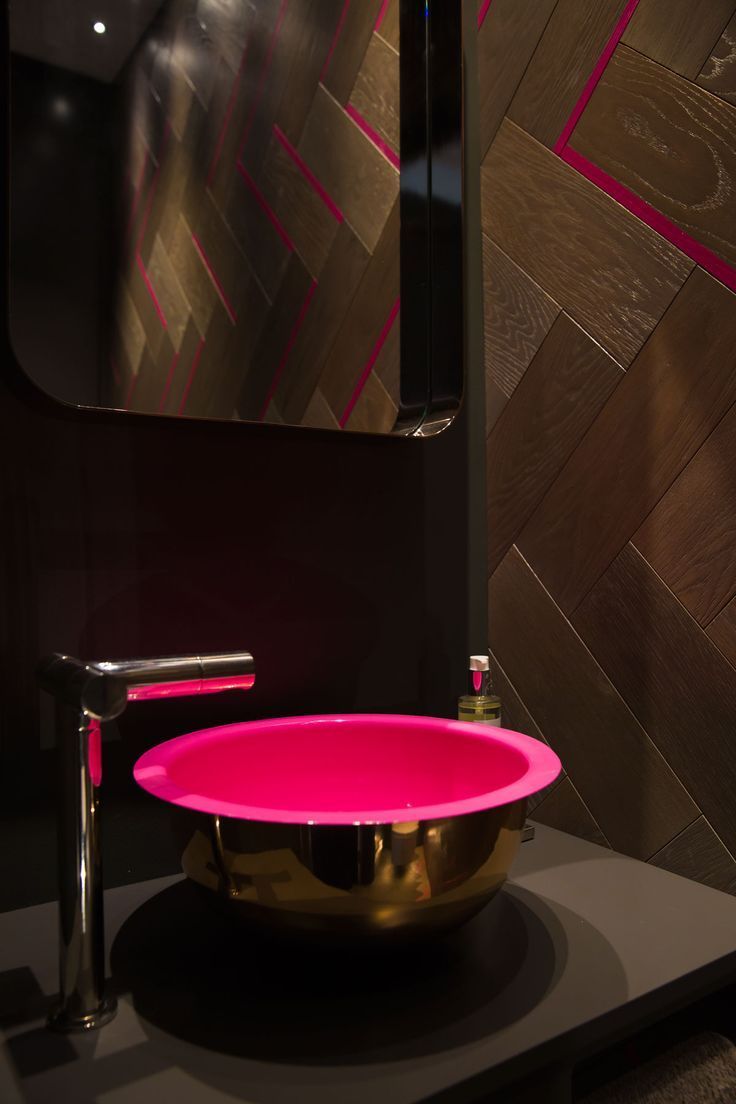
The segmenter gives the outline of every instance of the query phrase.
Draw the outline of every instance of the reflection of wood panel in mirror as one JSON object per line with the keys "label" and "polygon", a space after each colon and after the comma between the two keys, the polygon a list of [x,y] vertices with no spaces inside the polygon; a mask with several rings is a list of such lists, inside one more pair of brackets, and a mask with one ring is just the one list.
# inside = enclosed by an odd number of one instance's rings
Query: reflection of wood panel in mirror
{"label": "reflection of wood panel in mirror", "polygon": [[388,432],[393,427],[399,403],[399,159],[398,3],[372,0],[351,4],[342,0],[170,0],[141,39],[122,76],[126,93],[125,235],[115,295],[113,350],[105,403],[126,409]]}

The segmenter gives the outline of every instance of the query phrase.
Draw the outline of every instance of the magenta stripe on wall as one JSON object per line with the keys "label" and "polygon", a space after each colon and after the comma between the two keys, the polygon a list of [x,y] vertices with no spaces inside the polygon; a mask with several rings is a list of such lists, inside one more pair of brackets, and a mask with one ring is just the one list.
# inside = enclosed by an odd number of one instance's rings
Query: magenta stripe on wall
{"label": "magenta stripe on wall", "polygon": [[399,311],[401,298],[397,298],[394,304],[365,365],[350,399],[339,420],[340,427],[344,428],[362,392]]}
{"label": "magenta stripe on wall", "polygon": [[329,68],[333,54],[340,36],[348,10],[350,0],[345,0],[328,52],[319,77],[320,82],[323,81],[326,74]]}
{"label": "magenta stripe on wall", "polygon": [[491,0],[483,0],[483,2],[480,9],[479,8],[477,23],[479,30],[482,25],[485,19],[491,4]]}
{"label": "magenta stripe on wall", "polygon": [[239,161],[235,167],[244,181],[253,193],[257,201],[264,211],[284,243],[289,251],[293,252],[295,247],[288,234],[247,171]]}
{"label": "magenta stripe on wall", "polygon": [[216,289],[230,320],[234,325],[237,321],[236,313],[228,297],[225,292],[224,288],[215,271],[197,235],[192,232],[191,236],[194,245]]}
{"label": "magenta stripe on wall", "polygon": [[400,169],[400,160],[398,156],[388,144],[367,122],[363,116],[349,103],[345,109],[348,115],[358,126],[374,145],[396,169]]}
{"label": "magenta stripe on wall", "polygon": [[730,289],[736,291],[736,268],[700,242],[631,190],[568,145],[575,128],[601,79],[626,28],[634,15],[640,0],[628,0],[604,49],[598,60],[555,145],[554,152],[566,163],[643,222]]}
{"label": "magenta stripe on wall", "polygon": [[136,253],[136,263],[152,301],[161,325],[165,330],[167,327],[167,322],[163,311],[141,257],[140,253]]}
{"label": "magenta stripe on wall", "polygon": [[268,51],[263,64],[256,93],[251,110],[246,123],[239,147],[236,161],[240,162],[253,121],[262,96],[266,77],[270,66],[277,39],[280,31],[286,8],[287,0],[282,0],[277,19],[270,39]]}
{"label": "magenta stripe on wall", "polygon": [[234,79],[230,96],[227,104],[222,126],[217,141],[207,177],[207,186],[211,186],[219,160],[227,131],[229,127],[247,55],[250,40],[247,40],[243,49],[238,70]]}
{"label": "magenta stripe on wall", "polygon": [[189,374],[180,403],[177,414],[181,415],[184,411],[191,387],[196,374],[205,341],[204,337],[200,337],[199,343],[195,352]]}
{"label": "magenta stripe on wall", "polygon": [[163,413],[171,387],[179,358],[179,351],[175,351],[168,371],[163,391],[162,392],[158,408],[158,413]]}
{"label": "magenta stripe on wall", "polygon": [[342,222],[344,218],[342,211],[330,196],[306,164],[280,128],[275,123],[273,129],[278,140],[333,215],[337,221]]}
{"label": "magenta stripe on wall", "polygon": [[391,0],[383,0],[381,7],[378,14],[374,29],[375,33],[379,31],[382,23],[387,11],[390,1]]}
{"label": "magenta stripe on wall", "polygon": [[728,287],[736,291],[736,269],[679,227],[655,208],[573,149],[569,147],[561,153],[561,158],[598,187]]}
{"label": "magenta stripe on wall", "polygon": [[276,391],[289,356],[295,343],[302,325],[312,298],[317,287],[317,281],[313,280],[310,285],[284,349],[283,353],[275,372],[265,400],[261,409],[258,420],[263,421]]}
{"label": "magenta stripe on wall", "polygon": [[629,0],[622,12],[606,45],[596,64],[586,85],[563,129],[554,148],[554,152],[561,154],[568,142],[570,137],[604,72],[618,43],[635,12],[640,0]]}

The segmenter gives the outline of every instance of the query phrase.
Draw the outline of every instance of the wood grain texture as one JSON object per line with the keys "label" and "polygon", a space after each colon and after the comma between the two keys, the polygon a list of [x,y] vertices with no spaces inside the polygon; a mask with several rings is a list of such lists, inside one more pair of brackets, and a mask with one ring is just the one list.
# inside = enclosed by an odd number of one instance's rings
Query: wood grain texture
{"label": "wood grain texture", "polygon": [[569,778],[565,777],[533,810],[533,819],[545,825],[570,833],[597,845],[610,848],[610,844]]}
{"label": "wood grain texture", "polygon": [[634,536],[633,544],[701,625],[707,625],[736,593],[736,482],[733,469],[733,459],[736,455],[736,407],[732,407]]}
{"label": "wood grain texture", "polygon": [[260,173],[258,184],[266,200],[286,232],[311,275],[318,280],[339,228],[339,222],[282,144],[273,136]]}
{"label": "wood grain texture", "polygon": [[709,636],[732,666],[736,669],[736,599],[733,599],[724,609],[710,624],[707,631]]}
{"label": "wood grain texture", "polygon": [[713,52],[704,65],[697,79],[697,83],[729,103],[736,105],[736,16],[734,16],[724,31]]}
{"label": "wood grain texture", "polygon": [[478,34],[478,58],[479,70],[481,158],[485,155],[500,125],[556,4],[556,0],[540,0],[533,4],[523,4],[515,0],[493,0]]}
{"label": "wood grain texture", "polygon": [[518,265],[623,365],[630,363],[693,267],[691,261],[511,122],[504,121],[481,169],[483,231]]}
{"label": "wood grain texture", "polygon": [[560,312],[559,306],[517,265],[485,235],[483,235],[484,354],[486,382],[494,384],[505,397],[510,397]]}
{"label": "wood grain texture", "polygon": [[733,668],[633,547],[626,546],[573,616],[574,625],[642,725],[650,732],[654,741],[728,848],[736,848],[736,820],[733,815],[736,786],[736,760],[732,753],[733,726],[736,715],[736,680]]}
{"label": "wood grain texture", "polygon": [[[543,144],[551,148],[558,139],[626,4],[626,0],[596,0],[595,4],[571,0],[558,0],[544,33],[507,113],[513,121]],[[519,4],[520,9],[526,11],[529,5]]]}
{"label": "wood grain texture", "polygon": [[192,240],[192,230],[181,215],[177,221],[170,247],[170,258],[198,329],[201,335],[205,334],[211,318],[217,296],[216,290],[210,279],[205,277],[205,271]]}
{"label": "wood grain texture", "polygon": [[691,236],[731,264],[736,263],[736,222],[733,211],[733,194],[736,189],[736,108],[726,103],[633,50],[620,46],[615,52],[572,137],[572,147],[662,213]]}
{"label": "wood grain texture", "polygon": [[378,32],[382,38],[397,50],[399,49],[399,0],[389,0],[389,2]]}
{"label": "wood grain texture", "polygon": [[489,581],[489,622],[492,627],[493,650],[544,736],[558,754],[578,791],[614,849],[646,859],[696,818],[699,812],[641,725],[516,549],[512,549]]}
{"label": "wood grain texture", "polygon": [[649,860],[654,865],[722,891],[736,894],[736,861],[719,839],[705,818],[700,817]]}
{"label": "wood grain texture", "polygon": [[486,451],[488,508],[488,573],[492,574],[624,374],[622,369],[563,312],[555,322],[516,390],[514,401],[507,406],[488,438]]}
{"label": "wood grain texture", "polygon": [[302,424],[309,427],[335,430],[340,428],[337,420],[329,405],[318,387],[311,397],[302,420]]}
{"label": "wood grain texture", "polygon": [[347,103],[363,59],[368,48],[378,15],[382,0],[361,0],[361,3],[344,3],[345,15],[334,49],[321,79],[332,95],[342,106]]}
{"label": "wood grain texture", "polygon": [[697,268],[571,458],[518,538],[518,546],[566,613],[574,609],[637,529],[736,399],[736,376],[732,368],[732,352],[736,339],[736,295]]}
{"label": "wood grain texture", "polygon": [[633,17],[624,33],[622,41],[640,53],[694,82],[736,8],[735,0],[710,0],[702,5],[691,0],[667,0],[666,9],[660,0],[640,0]]}
{"label": "wood grain texture", "polygon": [[396,422],[397,408],[378,377],[372,371],[367,379],[359,397],[346,423],[345,428],[352,431],[361,432],[378,432],[389,433]]}
{"label": "wood grain texture", "polygon": [[312,284],[312,279],[297,254],[291,254],[284,278],[279,288],[273,311],[269,312],[253,356],[250,371],[245,379],[236,403],[237,410],[241,418],[247,420],[257,420],[261,415],[263,406],[276,373],[286,353],[292,331],[297,322],[303,304]]}
{"label": "wood grain texture", "polygon": [[398,194],[398,172],[330,95],[321,86],[316,95],[299,144],[299,153],[309,166],[319,166],[318,176],[327,191],[341,209],[357,235],[370,252],[375,249],[390,211]]}
{"label": "wood grain texture", "polygon": [[343,320],[348,312],[370,259],[369,255],[347,223],[341,223],[336,238],[289,355],[288,366],[276,395],[276,403],[287,423],[299,424],[324,369],[325,363]]}
{"label": "wood grain texture", "polygon": [[399,99],[399,54],[380,37],[374,33],[371,38],[370,43],[350,97],[350,103],[382,138],[394,152],[398,152],[400,143]]}
{"label": "wood grain texture", "polygon": [[353,392],[361,373],[368,362],[384,325],[399,294],[399,261],[397,244],[399,229],[399,208],[396,202],[377,247],[369,263],[328,355],[320,382],[320,387],[335,414],[340,417]]}
{"label": "wood grain texture", "polygon": [[[496,656],[491,654],[492,671],[494,687],[501,700],[502,710],[502,723],[503,727],[525,734],[546,743],[543,735],[501,666]],[[565,776],[564,766],[559,777],[547,787],[527,798],[527,815],[531,815],[533,811],[549,793],[560,784]]]}

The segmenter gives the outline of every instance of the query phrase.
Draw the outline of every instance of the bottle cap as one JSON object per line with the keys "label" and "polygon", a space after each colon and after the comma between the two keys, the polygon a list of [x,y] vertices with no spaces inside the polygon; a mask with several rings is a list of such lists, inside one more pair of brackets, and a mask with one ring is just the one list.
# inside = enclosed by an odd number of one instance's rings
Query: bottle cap
{"label": "bottle cap", "polygon": [[474,655],[469,657],[469,669],[472,671],[490,671],[490,666],[489,657],[486,655]]}

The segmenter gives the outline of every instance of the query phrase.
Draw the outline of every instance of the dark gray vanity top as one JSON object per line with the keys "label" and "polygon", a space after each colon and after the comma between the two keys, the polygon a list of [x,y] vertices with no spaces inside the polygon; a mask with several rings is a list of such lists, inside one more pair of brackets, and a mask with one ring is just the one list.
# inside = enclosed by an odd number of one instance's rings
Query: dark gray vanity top
{"label": "dark gray vanity top", "polygon": [[510,885],[481,915],[452,937],[414,952],[385,956],[287,953],[222,928],[179,878],[161,879],[108,891],[106,905],[113,971],[121,1000],[116,1021],[90,1037],[54,1036],[40,1025],[56,985],[56,908],[52,903],[0,915],[0,1022],[7,1036],[0,1071],[0,1099],[4,1104],[66,1102],[77,1104],[277,1104],[407,1104],[423,1100],[474,1101],[489,1089],[556,1062],[566,1062],[605,1046],[613,1037],[736,979],[736,899],[547,828],[538,827],[536,839],[523,845]]}

